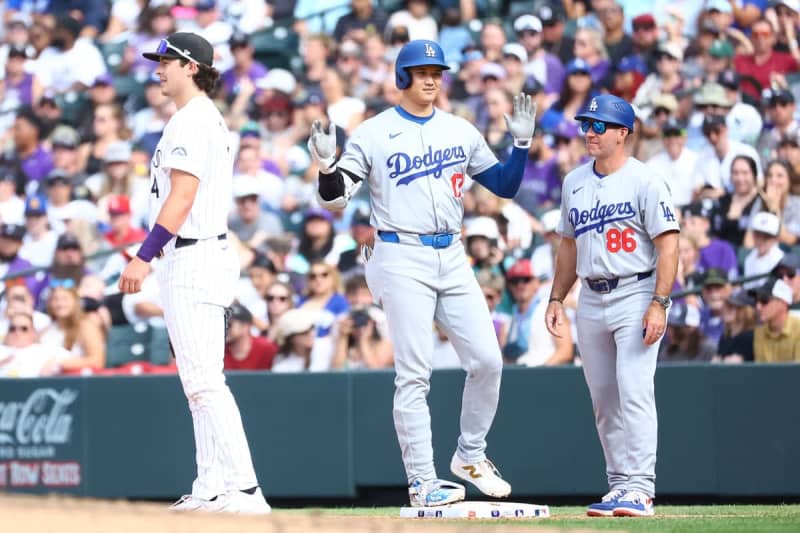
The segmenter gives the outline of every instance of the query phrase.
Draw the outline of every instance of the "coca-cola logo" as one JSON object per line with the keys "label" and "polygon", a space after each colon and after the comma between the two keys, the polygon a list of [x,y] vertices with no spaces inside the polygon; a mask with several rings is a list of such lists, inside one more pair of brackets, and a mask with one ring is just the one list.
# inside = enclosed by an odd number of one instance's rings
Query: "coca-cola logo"
{"label": "coca-cola logo", "polygon": [[72,426],[73,416],[67,412],[69,407],[76,399],[79,391],[71,389],[64,389],[60,392],[51,388],[40,388],[31,393],[25,401],[19,402],[0,402],[0,444],[13,445],[48,445],[63,444],[69,442]]}

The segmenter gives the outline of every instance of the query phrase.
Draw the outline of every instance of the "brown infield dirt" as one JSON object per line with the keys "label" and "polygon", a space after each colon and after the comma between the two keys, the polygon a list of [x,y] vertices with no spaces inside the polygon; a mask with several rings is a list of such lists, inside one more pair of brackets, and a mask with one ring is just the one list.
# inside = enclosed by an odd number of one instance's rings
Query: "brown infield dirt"
{"label": "brown infield dirt", "polygon": [[[257,517],[211,514],[177,513],[166,510],[163,504],[94,500],[56,496],[24,496],[0,494],[0,530],[4,533],[139,533],[271,532],[280,533],[299,532],[363,533],[434,531],[438,533],[463,532],[531,531],[530,527],[519,528],[508,524],[493,525],[466,521],[426,522],[410,519],[352,516],[331,516],[319,511],[275,512],[269,516]],[[539,532],[565,531],[556,527],[536,524],[533,529]]]}

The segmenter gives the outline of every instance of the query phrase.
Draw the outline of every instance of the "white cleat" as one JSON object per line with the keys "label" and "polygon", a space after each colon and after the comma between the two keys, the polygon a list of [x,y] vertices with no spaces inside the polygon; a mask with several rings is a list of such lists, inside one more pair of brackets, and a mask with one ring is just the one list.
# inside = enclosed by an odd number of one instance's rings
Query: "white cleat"
{"label": "white cleat", "polygon": [[195,511],[210,512],[216,512],[216,499],[212,501],[203,499],[192,495],[184,495],[176,502],[169,507],[169,511],[184,512],[191,512]]}
{"label": "white cleat", "polygon": [[241,491],[231,491],[219,496],[214,512],[250,515],[265,515],[271,513],[271,508],[266,501],[259,486],[252,495]]}
{"label": "white cleat", "polygon": [[425,481],[415,480],[409,487],[409,496],[411,507],[422,507],[441,506],[446,505],[464,500],[465,496],[465,487],[460,484],[438,479]]}
{"label": "white cleat", "polygon": [[511,485],[503,479],[498,471],[491,461],[487,459],[477,463],[468,463],[462,460],[456,453],[452,458],[450,467],[452,473],[461,479],[470,482],[483,493],[489,496],[497,498],[504,498],[509,496],[511,492]]}
{"label": "white cleat", "polygon": [[635,517],[647,517],[655,515],[654,504],[653,499],[644,493],[637,491],[628,491],[617,499],[613,512],[613,516],[618,517],[622,516]]}

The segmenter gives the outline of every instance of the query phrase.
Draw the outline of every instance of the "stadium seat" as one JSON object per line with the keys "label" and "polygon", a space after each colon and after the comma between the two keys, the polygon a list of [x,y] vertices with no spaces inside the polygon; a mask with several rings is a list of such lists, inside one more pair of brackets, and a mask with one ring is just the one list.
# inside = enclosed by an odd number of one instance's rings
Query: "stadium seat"
{"label": "stadium seat", "polygon": [[380,6],[385,12],[390,14],[403,8],[405,3],[404,0],[380,0]]}
{"label": "stadium seat", "polygon": [[168,365],[172,362],[173,358],[169,345],[169,336],[166,328],[152,327],[150,329],[151,334],[150,338],[149,349],[150,362],[155,365]]}
{"label": "stadium seat", "polygon": [[140,323],[135,325],[126,325],[114,326],[110,328],[106,345],[107,349],[106,368],[114,368],[130,362],[148,362],[151,337],[151,328],[144,323]]}
{"label": "stadium seat", "polygon": [[741,246],[736,249],[737,254],[737,265],[740,272],[743,272],[744,264],[745,259],[752,249],[744,246]]}
{"label": "stadium seat", "polygon": [[144,102],[144,83],[131,76],[118,76],[114,76],[114,87],[119,101],[125,101],[132,98],[136,102]]}
{"label": "stadium seat", "polygon": [[77,126],[79,122],[81,112],[84,108],[84,104],[88,101],[88,97],[85,92],[70,91],[66,93],[57,95],[55,100],[62,113],[61,117],[61,121],[73,126]]}
{"label": "stadium seat", "polygon": [[[508,16],[504,19],[512,24],[515,19],[524,14],[533,14],[533,4],[528,1],[511,0],[509,7],[509,11]],[[514,35],[512,28],[512,33],[509,35]]]}
{"label": "stadium seat", "polygon": [[119,67],[122,62],[125,49],[128,44],[127,40],[104,43],[97,42],[96,44],[106,64],[107,69],[113,74],[119,73]]}
{"label": "stadium seat", "polygon": [[254,49],[254,55],[255,59],[269,68],[278,68],[291,69],[292,57],[296,55],[299,44],[299,38],[297,34],[290,29],[282,26],[277,26],[254,32],[250,37],[250,42]]}

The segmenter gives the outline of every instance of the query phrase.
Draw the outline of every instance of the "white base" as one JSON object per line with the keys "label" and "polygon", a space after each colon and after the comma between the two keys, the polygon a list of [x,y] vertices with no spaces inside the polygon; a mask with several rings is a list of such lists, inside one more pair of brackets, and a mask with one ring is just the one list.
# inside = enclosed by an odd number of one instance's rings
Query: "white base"
{"label": "white base", "polygon": [[452,504],[441,506],[417,507],[402,507],[400,511],[400,518],[449,519],[525,519],[546,518],[550,517],[549,506],[541,505],[506,502],[475,502],[463,501]]}

